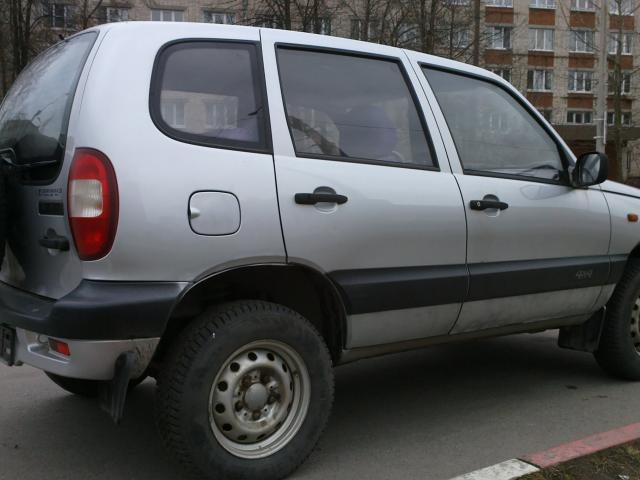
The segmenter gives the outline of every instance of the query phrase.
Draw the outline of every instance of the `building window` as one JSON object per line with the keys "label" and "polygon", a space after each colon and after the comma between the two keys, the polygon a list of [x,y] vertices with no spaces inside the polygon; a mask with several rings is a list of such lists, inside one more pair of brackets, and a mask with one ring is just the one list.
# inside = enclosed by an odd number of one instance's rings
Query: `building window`
{"label": "building window", "polygon": [[592,124],[592,111],[573,111],[569,110],[571,111],[567,111],[567,123],[572,124]]}
{"label": "building window", "polygon": [[332,28],[332,23],[331,18],[327,17],[323,17],[325,18],[319,18],[317,21],[317,33],[325,35],[331,35]]}
{"label": "building window", "polygon": [[616,15],[633,15],[634,11],[634,0],[609,0],[609,13]]}
{"label": "building window", "polygon": [[470,0],[447,0],[443,3],[445,3],[449,5],[456,5],[463,6],[470,5]]}
{"label": "building window", "polygon": [[362,22],[360,19],[351,19],[350,28],[350,38],[354,39],[359,40],[363,39]]}
{"label": "building window", "polygon": [[277,16],[272,15],[268,15],[259,15],[258,20],[254,23],[254,27],[255,26],[263,28],[268,28],[277,29],[282,28],[281,25],[282,25]]}
{"label": "building window", "polygon": [[590,30],[570,30],[569,52],[586,53],[594,53],[594,31]]}
{"label": "building window", "polygon": [[609,54],[617,54],[618,44],[621,44],[621,53],[625,55],[630,55],[632,50],[632,39],[633,41],[632,33],[628,32],[623,32],[621,36],[619,32],[613,32],[609,34],[608,51]]}
{"label": "building window", "polygon": [[151,9],[151,18],[153,21],[174,22],[180,22],[184,21],[184,12],[180,10],[169,10]]}
{"label": "building window", "polygon": [[511,80],[511,69],[508,67],[492,67],[488,69],[495,74],[510,82]]}
{"label": "building window", "polygon": [[[620,87],[620,93],[624,95],[626,94],[630,94],[631,88],[631,72],[621,72]],[[608,90],[610,94],[615,94],[615,78],[611,72],[608,79]]]}
{"label": "building window", "polygon": [[203,13],[203,19],[205,23],[224,24],[235,24],[235,14],[231,13],[223,12],[218,12],[205,10]]}
{"label": "building window", "polygon": [[592,0],[571,0],[571,10],[578,11],[595,11],[595,5]]}
{"label": "building window", "polygon": [[108,23],[125,21],[129,21],[129,9],[127,8],[106,7],[102,7],[98,10],[98,14],[97,16],[99,23]]}
{"label": "building window", "polygon": [[555,0],[531,0],[530,5],[531,8],[536,8],[555,9],[556,4]]}
{"label": "building window", "polygon": [[51,27],[54,28],[69,29],[75,26],[74,15],[75,17],[75,7],[71,5],[63,4],[51,4],[50,9]]}
{"label": "building window", "polygon": [[546,51],[553,51],[554,47],[554,29],[538,28],[529,28],[529,50]]}
{"label": "building window", "polygon": [[548,109],[538,108],[539,113],[548,121],[551,122],[552,118],[552,109]]}
{"label": "building window", "polygon": [[217,102],[205,102],[205,109],[206,115],[205,122],[205,126],[210,129],[218,130],[231,129],[235,128],[238,122],[237,116],[238,106],[238,100],[230,97],[220,97]]}
{"label": "building window", "polygon": [[451,41],[453,48],[461,49],[470,46],[470,33],[468,28],[464,28],[453,31],[452,34]]}
{"label": "building window", "polygon": [[[621,125],[624,126],[631,126],[631,112],[621,112]],[[607,124],[610,125],[614,125],[615,117],[615,112],[608,112],[607,115]]]}
{"label": "building window", "polygon": [[533,91],[552,91],[553,70],[529,70],[527,73],[527,89]]}
{"label": "building window", "polygon": [[163,99],[161,105],[161,111],[162,117],[169,126],[173,128],[185,128],[185,109],[186,99]]}
{"label": "building window", "polygon": [[513,0],[487,0],[486,4],[490,6],[509,7],[513,7]]}
{"label": "building window", "polygon": [[501,26],[494,26],[488,28],[487,33],[488,38],[487,45],[488,49],[511,49],[511,27]]}
{"label": "building window", "polygon": [[570,70],[568,77],[568,89],[570,92],[587,93],[592,91],[593,72],[589,71]]}

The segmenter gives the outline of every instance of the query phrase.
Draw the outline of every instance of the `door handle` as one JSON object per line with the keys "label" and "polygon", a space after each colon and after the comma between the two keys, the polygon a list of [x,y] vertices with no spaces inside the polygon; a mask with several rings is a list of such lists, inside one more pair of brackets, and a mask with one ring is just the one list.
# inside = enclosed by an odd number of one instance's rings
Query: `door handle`
{"label": "door handle", "polygon": [[51,229],[47,229],[44,237],[39,240],[39,244],[43,247],[53,250],[68,251],[69,249],[69,241],[66,237],[58,235],[55,230]]}
{"label": "door handle", "polygon": [[469,205],[472,210],[476,210],[483,211],[481,210],[491,209],[506,210],[510,206],[506,203],[498,200],[471,200]]}
{"label": "door handle", "polygon": [[294,197],[295,199],[295,203],[303,205],[314,205],[318,203],[332,203],[343,204],[348,201],[348,197],[343,195],[338,194],[333,192],[318,191],[320,192],[308,193],[296,193]]}

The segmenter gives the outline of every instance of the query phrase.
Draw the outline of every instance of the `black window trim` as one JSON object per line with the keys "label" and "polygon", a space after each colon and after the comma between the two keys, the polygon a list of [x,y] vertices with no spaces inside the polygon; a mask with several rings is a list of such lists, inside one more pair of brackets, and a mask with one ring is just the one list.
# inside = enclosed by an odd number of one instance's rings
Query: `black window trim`
{"label": "black window trim", "polygon": [[[285,119],[296,158],[303,158],[344,162],[420,170],[435,171],[441,171],[432,139],[423,110],[409,76],[400,57],[339,48],[284,42],[276,42],[274,46],[276,55],[276,62],[280,92],[285,114]],[[288,115],[283,87],[282,76],[278,54],[279,49],[297,50],[320,53],[328,53],[361,58],[389,61],[397,64],[413,101],[433,163],[433,165],[423,165],[371,159],[321,154],[302,153],[297,150],[292,130],[288,120]]]}
{"label": "black window trim", "polygon": [[[157,129],[169,138],[184,143],[212,148],[256,153],[273,154],[272,139],[269,110],[262,51],[261,41],[221,38],[182,38],[168,42],[161,46],[156,55],[153,66],[150,84],[149,101],[149,111],[153,122]],[[203,135],[184,132],[173,128],[164,121],[161,112],[160,100],[162,77],[164,71],[163,54],[168,48],[180,44],[196,44],[199,43],[249,45],[255,47],[256,64],[254,70],[254,94],[260,102],[261,116],[258,123],[260,142],[246,142],[235,140],[224,141]]]}
{"label": "black window trim", "polygon": [[[421,70],[425,69],[437,70],[482,81],[493,85],[501,89],[510,95],[543,129],[553,141],[557,148],[564,168],[564,173],[559,180],[530,176],[486,171],[466,168],[460,154],[460,150],[457,145],[453,133],[451,136],[455,147],[459,162],[465,175],[492,177],[565,186],[571,186],[567,173],[570,166],[574,166],[569,153],[559,141],[555,132],[542,122],[534,112],[540,113],[534,108],[531,108],[525,103],[507,87],[496,80],[471,72],[467,72],[453,68],[430,64],[426,62],[419,61],[418,64]],[[435,97],[448,129],[450,133],[452,132],[447,119],[427,76],[422,73]]]}

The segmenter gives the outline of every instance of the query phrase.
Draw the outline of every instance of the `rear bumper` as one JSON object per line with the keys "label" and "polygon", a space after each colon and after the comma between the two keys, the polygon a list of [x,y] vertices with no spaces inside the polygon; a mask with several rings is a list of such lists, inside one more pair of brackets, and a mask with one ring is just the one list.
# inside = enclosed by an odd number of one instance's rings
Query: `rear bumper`
{"label": "rear bumper", "polygon": [[80,340],[127,340],[131,339],[161,337],[170,314],[188,283],[184,282],[110,282],[83,280],[77,288],[68,295],[57,300],[41,297],[18,289],[0,282],[0,323],[14,327],[55,337]]}
{"label": "rear bumper", "polygon": [[110,380],[114,377],[116,361],[119,356],[126,352],[134,352],[134,361],[130,378],[136,378],[142,375],[149,364],[159,342],[160,338],[150,338],[130,340],[103,340],[99,341],[83,340],[73,340],[56,337],[56,339],[67,344],[70,352],[70,356],[65,356],[52,350],[49,345],[49,337],[45,335],[16,328],[15,365],[26,364],[50,373],[66,377],[95,380]]}
{"label": "rear bumper", "polygon": [[[137,359],[133,374],[141,375],[151,359],[172,311],[188,284],[184,282],[105,282],[84,280],[73,292],[58,300],[43,298],[0,283],[0,323],[16,329],[15,360],[17,364],[24,363],[49,372],[69,377],[102,380],[107,380],[113,377],[115,361],[121,353],[133,351]],[[48,341],[49,337],[68,343],[71,355],[66,357],[51,350]]]}

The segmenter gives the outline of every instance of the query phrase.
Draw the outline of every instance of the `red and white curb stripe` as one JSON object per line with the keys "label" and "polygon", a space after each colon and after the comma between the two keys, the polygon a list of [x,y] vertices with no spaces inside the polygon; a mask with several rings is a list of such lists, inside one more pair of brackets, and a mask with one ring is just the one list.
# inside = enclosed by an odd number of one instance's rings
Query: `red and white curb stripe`
{"label": "red and white curb stripe", "polygon": [[542,469],[562,463],[603,450],[639,439],[640,435],[640,423],[635,423],[618,429],[598,434],[576,441],[552,448],[542,452],[522,456],[518,459],[513,459],[482,469],[456,477],[450,480],[512,480],[527,474],[536,472]]}

